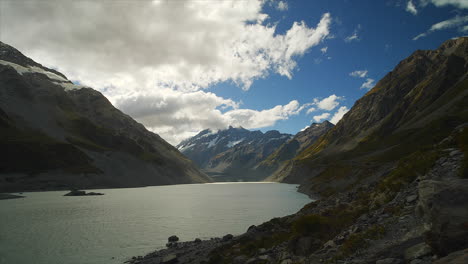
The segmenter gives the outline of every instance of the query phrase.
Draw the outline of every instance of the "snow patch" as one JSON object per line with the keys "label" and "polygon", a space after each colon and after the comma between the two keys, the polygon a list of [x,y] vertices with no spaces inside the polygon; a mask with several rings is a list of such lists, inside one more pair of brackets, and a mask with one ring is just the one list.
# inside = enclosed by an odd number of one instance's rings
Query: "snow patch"
{"label": "snow patch", "polygon": [[195,144],[191,144],[189,145],[185,145],[178,148],[178,150],[182,152],[183,151],[191,148],[195,146]]}
{"label": "snow patch", "polygon": [[69,82],[53,82],[53,83],[61,86],[66,90],[64,91],[76,90],[84,88],[86,88],[85,86],[79,85],[74,84]]}
{"label": "snow patch", "polygon": [[208,147],[209,148],[210,148],[216,145],[216,144],[218,140],[219,136],[215,136],[217,137],[215,138],[209,142]]}
{"label": "snow patch", "polygon": [[241,139],[237,141],[229,141],[227,145],[228,148],[230,148],[240,143],[246,139],[244,138]]}
{"label": "snow patch", "polygon": [[35,66],[30,66],[26,67],[10,62],[2,60],[0,60],[0,64],[7,65],[13,67],[18,73],[22,75],[25,73],[37,73],[46,75],[49,79],[66,82],[68,82],[68,80],[59,75],[56,74],[52,72],[47,71],[39,67]]}

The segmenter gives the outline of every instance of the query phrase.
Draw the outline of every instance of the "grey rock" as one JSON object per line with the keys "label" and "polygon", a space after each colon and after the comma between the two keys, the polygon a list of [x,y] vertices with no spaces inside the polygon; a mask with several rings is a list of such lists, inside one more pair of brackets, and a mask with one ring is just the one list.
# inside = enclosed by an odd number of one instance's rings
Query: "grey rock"
{"label": "grey rock", "polygon": [[202,242],[200,238],[197,238],[193,241],[196,243],[201,243]]}
{"label": "grey rock", "polygon": [[411,203],[417,200],[418,196],[416,195],[411,195],[407,197],[406,200],[407,203]]}
{"label": "grey rock", "polygon": [[286,260],[282,260],[280,264],[293,264],[293,261],[290,259],[284,259]]}
{"label": "grey rock", "polygon": [[167,255],[163,257],[161,263],[164,264],[170,264],[177,263],[178,261],[177,256],[174,254],[169,254],[171,255]]}
{"label": "grey rock", "polygon": [[377,259],[376,264],[398,264],[402,263],[402,260],[394,258],[388,258],[384,259],[378,260]]}
{"label": "grey rock", "polygon": [[175,235],[173,235],[168,238],[168,242],[175,242],[179,241],[179,238]]}
{"label": "grey rock", "polygon": [[421,264],[425,263],[423,260],[419,259],[415,259],[411,261],[410,264]]}
{"label": "grey rock", "polygon": [[241,256],[236,256],[233,260],[233,264],[244,264],[248,259],[248,257],[244,255],[239,255]]}
{"label": "grey rock", "polygon": [[432,253],[432,250],[430,246],[425,243],[419,243],[405,250],[404,256],[406,261],[408,261],[426,256]]}
{"label": "grey rock", "polygon": [[330,240],[324,244],[324,248],[332,248],[336,247],[336,245],[334,241],[332,240]]}
{"label": "grey rock", "polygon": [[439,259],[432,263],[437,264],[464,264],[468,263],[468,248],[466,248],[466,249],[450,253],[450,254],[445,257]]}
{"label": "grey rock", "polygon": [[222,241],[225,242],[230,240],[233,239],[233,235],[232,234],[228,234],[224,236],[223,235]]}

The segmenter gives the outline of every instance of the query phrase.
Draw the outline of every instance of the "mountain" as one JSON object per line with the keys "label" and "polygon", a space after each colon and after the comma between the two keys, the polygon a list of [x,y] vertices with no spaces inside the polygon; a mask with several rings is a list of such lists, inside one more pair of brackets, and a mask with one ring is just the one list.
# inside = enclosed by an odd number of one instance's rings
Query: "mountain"
{"label": "mountain", "polygon": [[246,181],[261,180],[267,176],[255,170],[254,167],[263,160],[280,146],[292,137],[292,135],[286,134],[282,134],[275,130],[264,133],[260,131],[250,131],[241,127],[235,128],[231,126],[227,129],[215,132],[210,130],[204,130],[195,136],[180,143],[177,147],[182,153],[192,160],[208,174],[218,181],[233,181],[242,180]]}
{"label": "mountain", "polygon": [[259,164],[256,168],[257,171],[262,171],[264,175],[269,175],[273,173],[277,170],[284,164],[288,161],[292,159],[298,154],[308,147],[312,145],[316,140],[334,126],[333,124],[328,121],[325,121],[321,123],[314,123],[308,127],[304,130],[298,133],[290,140],[286,142]]}
{"label": "mountain", "polygon": [[455,128],[468,122],[467,104],[468,84],[467,78],[468,58],[468,38],[458,38],[444,43],[436,50],[418,50],[402,61],[355,104],[336,126],[309,147],[303,151],[273,176],[277,181],[301,183],[301,190],[308,193],[328,194],[341,191],[366,179],[387,174],[402,158],[410,156],[420,150],[420,156],[429,155],[427,150],[451,134]]}
{"label": "mountain", "polygon": [[81,188],[131,187],[141,186],[185,183],[206,182],[211,180],[176,149],[127,115],[117,109],[99,92],[91,88],[73,84],[63,74],[40,65],[9,45],[0,42],[0,148],[2,159],[0,159],[0,192]]}
{"label": "mountain", "polygon": [[201,263],[208,259],[208,263],[361,263],[369,264],[398,263],[446,264],[451,263],[467,263],[468,253],[468,142],[468,38],[457,38],[445,42],[436,50],[418,50],[402,61],[371,90],[355,103],[351,110],[332,128],[279,169],[274,176],[278,181],[301,183],[299,190],[318,199],[306,205],[296,214],[271,220],[259,225],[249,227],[245,233],[235,237],[229,236],[204,242],[188,242],[182,247],[174,247],[147,255],[144,259],[132,262],[148,261],[169,255],[176,256],[179,263]]}

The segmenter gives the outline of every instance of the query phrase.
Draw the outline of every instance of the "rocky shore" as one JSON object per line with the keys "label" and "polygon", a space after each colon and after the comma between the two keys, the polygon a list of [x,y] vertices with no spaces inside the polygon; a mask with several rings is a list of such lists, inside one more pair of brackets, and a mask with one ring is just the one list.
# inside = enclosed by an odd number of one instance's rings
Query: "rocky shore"
{"label": "rocky shore", "polygon": [[468,179],[460,177],[458,173],[464,154],[455,148],[446,148],[429,171],[402,187],[390,197],[380,198],[378,192],[382,183],[378,181],[366,183],[349,191],[336,194],[309,204],[296,214],[281,218],[276,218],[257,226],[253,226],[243,235],[186,242],[170,242],[167,249],[153,252],[143,257],[134,257],[129,263],[159,264],[168,263],[277,263],[281,264],[304,263],[362,263],[391,264],[406,263],[415,264],[438,263],[468,263]]}

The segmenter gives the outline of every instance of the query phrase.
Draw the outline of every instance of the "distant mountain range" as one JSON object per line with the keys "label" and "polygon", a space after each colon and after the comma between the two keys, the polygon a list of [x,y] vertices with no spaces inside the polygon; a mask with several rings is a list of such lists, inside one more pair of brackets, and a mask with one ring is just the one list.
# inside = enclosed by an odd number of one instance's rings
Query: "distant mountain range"
{"label": "distant mountain range", "polygon": [[73,84],[63,74],[36,63],[11,46],[0,42],[0,150],[1,154],[0,165],[0,192],[78,188],[133,187],[139,186],[184,183],[207,182],[211,179],[199,170],[195,165],[175,148],[134,120],[114,107],[101,93],[91,88]]}
{"label": "distant mountain range", "polygon": [[286,161],[295,157],[297,153],[309,146],[329,129],[334,126],[330,122],[326,121],[320,124],[315,123],[295,136],[288,134],[282,134],[276,130],[268,131],[265,134],[260,131],[250,131],[241,127],[237,128],[229,127],[228,129],[215,131],[205,130],[195,136],[180,143],[177,147],[182,153],[191,159],[216,181],[254,181],[263,180],[276,170]]}

